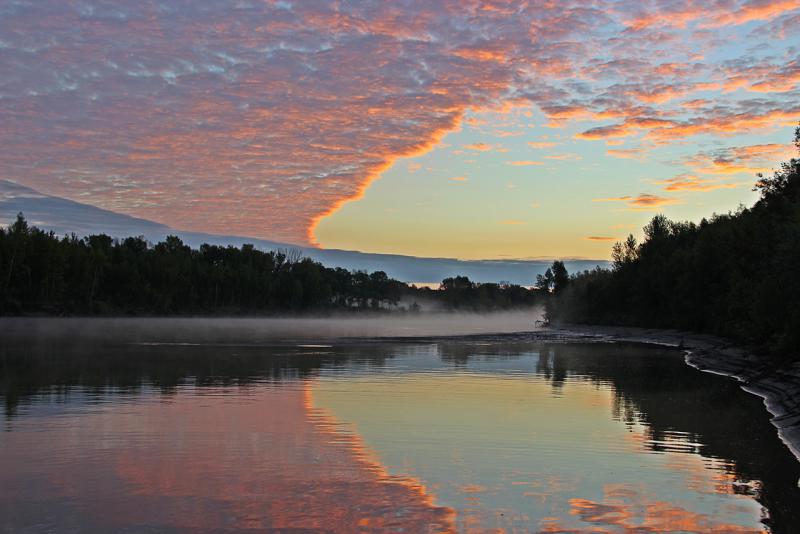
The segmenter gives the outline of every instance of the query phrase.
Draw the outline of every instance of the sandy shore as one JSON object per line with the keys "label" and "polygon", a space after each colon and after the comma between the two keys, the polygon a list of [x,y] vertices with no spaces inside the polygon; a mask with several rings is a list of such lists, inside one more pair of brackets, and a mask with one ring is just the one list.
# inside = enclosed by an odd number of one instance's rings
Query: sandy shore
{"label": "sandy shore", "polygon": [[800,362],[778,369],[767,361],[752,354],[728,341],[716,337],[678,331],[624,327],[610,327],[575,325],[561,325],[548,330],[557,337],[604,341],[636,342],[676,347],[686,350],[685,363],[702,371],[728,376],[739,381],[743,389],[762,398],[781,439],[800,461]]}

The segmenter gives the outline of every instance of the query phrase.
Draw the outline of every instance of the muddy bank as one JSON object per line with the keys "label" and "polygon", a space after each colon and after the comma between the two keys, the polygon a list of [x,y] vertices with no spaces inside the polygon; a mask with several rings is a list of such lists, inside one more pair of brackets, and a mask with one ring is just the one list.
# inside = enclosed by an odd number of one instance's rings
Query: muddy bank
{"label": "muddy bank", "polygon": [[543,337],[550,335],[557,338],[581,340],[633,342],[664,345],[685,349],[687,364],[700,370],[734,378],[740,382],[743,389],[762,398],[781,439],[800,461],[800,361],[790,365],[776,366],[767,359],[752,354],[728,341],[716,337],[678,331],[625,327],[610,327],[575,325],[560,325],[550,329]]}

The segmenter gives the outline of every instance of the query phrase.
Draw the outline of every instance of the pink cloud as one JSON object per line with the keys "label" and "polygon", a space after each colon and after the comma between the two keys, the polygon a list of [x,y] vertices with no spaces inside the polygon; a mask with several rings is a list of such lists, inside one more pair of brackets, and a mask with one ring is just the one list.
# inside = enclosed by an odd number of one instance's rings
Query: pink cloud
{"label": "pink cloud", "polygon": [[539,161],[529,160],[517,160],[515,161],[508,161],[507,164],[514,166],[537,166],[545,164]]}
{"label": "pink cloud", "polygon": [[[114,6],[95,0],[80,3],[43,0],[30,4],[11,4],[0,19],[0,72],[9,73],[0,89],[0,164],[4,177],[49,193],[161,222],[180,229],[268,238],[295,243],[315,243],[315,226],[347,202],[360,198],[371,182],[400,158],[426,153],[460,125],[466,113],[536,107],[554,127],[586,121],[576,139],[613,141],[638,136],[654,144],[675,143],[694,135],[726,136],[739,131],[765,131],[796,123],[800,109],[791,97],[798,83],[796,58],[776,52],[734,64],[713,64],[697,56],[697,51],[722,46],[741,23],[758,21],[790,36],[796,26],[798,3],[782,1],[653,2],[635,6],[602,1],[590,4],[576,0],[513,5],[500,2],[413,2],[403,9],[391,3],[339,6],[311,3],[243,3],[235,9],[219,4],[176,2],[172,13],[145,1]],[[463,147],[470,150],[506,150],[488,142]],[[754,98],[744,101],[722,90],[747,90]],[[550,148],[552,141],[530,141],[531,148]],[[680,102],[699,92],[716,92],[713,96]],[[752,38],[772,51],[772,39]],[[491,123],[498,136],[513,130]]]}
{"label": "pink cloud", "polygon": [[641,158],[644,153],[644,150],[640,148],[633,149],[608,149],[605,153],[609,156],[622,159],[634,159]]}
{"label": "pink cloud", "polygon": [[592,202],[625,202],[629,210],[636,211],[645,211],[658,208],[662,206],[681,203],[679,199],[664,197],[652,194],[643,193],[637,196],[627,196],[600,198],[593,199]]}
{"label": "pink cloud", "polygon": [[687,174],[683,174],[672,178],[656,182],[656,184],[663,185],[663,190],[671,192],[681,191],[702,192],[713,191],[719,189],[734,188],[738,187],[738,184],[722,182],[717,180],[701,179],[696,176]]}
{"label": "pink cloud", "polygon": [[481,151],[481,152],[493,150],[493,146],[486,143],[481,142],[465,145],[464,148],[475,151]]}
{"label": "pink cloud", "polygon": [[543,148],[547,148],[557,146],[558,143],[552,142],[529,142],[527,143],[530,147],[538,149]]}

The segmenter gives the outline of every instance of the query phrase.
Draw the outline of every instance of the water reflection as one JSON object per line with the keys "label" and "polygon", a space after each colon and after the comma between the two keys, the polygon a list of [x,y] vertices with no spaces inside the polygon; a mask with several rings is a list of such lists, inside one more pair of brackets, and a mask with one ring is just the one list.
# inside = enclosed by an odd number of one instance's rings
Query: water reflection
{"label": "water reflection", "polygon": [[761,532],[768,526],[773,532],[795,532],[800,524],[796,461],[777,438],[758,399],[741,392],[733,382],[687,368],[675,352],[637,346],[467,342],[297,346],[113,344],[39,337],[0,345],[0,394],[5,405],[4,432],[0,433],[0,530],[142,531],[148,529],[178,531],[262,530],[447,532],[501,530],[511,532]]}

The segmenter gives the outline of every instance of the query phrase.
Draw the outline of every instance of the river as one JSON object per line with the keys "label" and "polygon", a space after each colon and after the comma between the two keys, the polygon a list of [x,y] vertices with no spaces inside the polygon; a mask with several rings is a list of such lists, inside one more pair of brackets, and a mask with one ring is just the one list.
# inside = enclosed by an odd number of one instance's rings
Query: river
{"label": "river", "polygon": [[192,336],[192,320],[184,320],[182,328],[141,329],[134,335],[109,335],[106,326],[44,329],[7,321],[0,347],[0,394],[4,407],[0,437],[0,532],[217,532],[221,531],[376,532],[800,532],[800,465],[778,438],[760,399],[741,390],[734,381],[688,367],[680,351],[638,343],[559,343],[518,336],[457,337],[430,339],[250,336],[241,341],[202,328]]}

